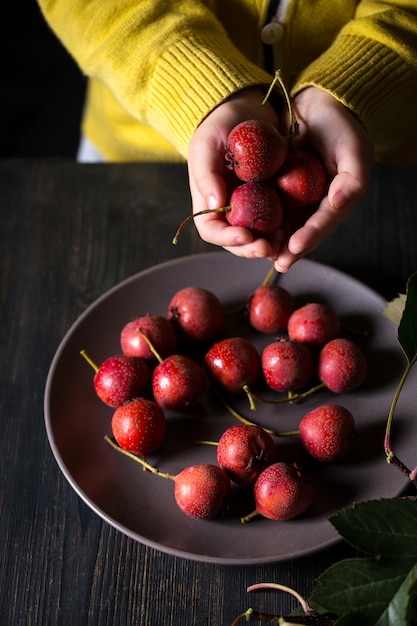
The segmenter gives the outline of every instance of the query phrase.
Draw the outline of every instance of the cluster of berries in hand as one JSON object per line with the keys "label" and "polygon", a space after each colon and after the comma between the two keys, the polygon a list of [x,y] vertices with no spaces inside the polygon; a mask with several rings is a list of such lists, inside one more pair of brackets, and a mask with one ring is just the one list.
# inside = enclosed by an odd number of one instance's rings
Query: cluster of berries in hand
{"label": "cluster of berries in hand", "polygon": [[[173,240],[175,244],[185,223],[201,214],[213,213],[223,213],[229,225],[248,228],[256,238],[268,238],[274,235],[286,220],[285,230],[291,230],[291,225],[304,221],[326,194],[328,185],[328,176],[322,160],[316,153],[310,150],[294,148],[292,141],[294,135],[298,133],[298,122],[292,121],[290,125],[290,134],[287,139],[272,124],[256,119],[248,119],[235,126],[228,135],[225,159],[226,167],[233,171],[236,176],[228,205],[217,209],[205,210],[188,216],[181,224]],[[295,119],[288,95],[283,84],[280,80],[290,111],[290,119]]]}
{"label": "cluster of berries in hand", "polygon": [[[167,435],[167,412],[186,412],[189,406],[198,406],[207,391],[214,388],[226,398],[246,393],[252,404],[254,398],[263,401],[255,392],[260,381],[271,392],[281,394],[276,402],[303,398],[310,391],[297,393],[316,381],[309,391],[325,387],[336,394],[349,392],[362,385],[367,373],[367,361],[361,348],[350,339],[340,336],[340,319],[328,305],[312,302],[296,308],[294,298],[286,289],[274,284],[262,284],[248,298],[245,314],[253,330],[274,337],[260,352],[248,338],[241,336],[221,336],[226,313],[216,294],[199,287],[186,287],[175,293],[169,303],[166,316],[147,314],[127,322],[120,332],[121,354],[110,356],[98,368],[84,350],[83,355],[95,369],[94,386],[99,399],[115,409],[111,421],[113,439],[106,438],[111,445],[133,457],[150,470],[175,481],[175,500],[182,511],[191,517],[202,519],[212,518],[227,507],[231,482],[253,489],[256,509],[241,520],[246,521],[259,514],[270,519],[285,520],[303,513],[314,499],[311,480],[297,464],[280,459],[279,448],[274,439],[274,432],[247,420],[228,428],[216,443],[218,464],[204,463],[187,467],[177,475],[165,474],[147,464],[145,457],[161,447]],[[350,451],[354,429],[354,419],[349,410],[336,403],[327,403],[309,411],[300,421],[296,434],[309,455],[322,463],[332,463],[342,461]],[[198,346],[199,360],[190,354],[189,346]]]}
{"label": "cluster of berries in hand", "polygon": [[271,237],[281,225],[285,214],[297,209],[308,209],[318,204],[326,193],[328,178],[323,163],[314,152],[303,150],[294,150],[290,142],[282,136],[274,126],[263,121],[251,119],[242,122],[232,129],[228,138],[226,157],[227,165],[243,183],[236,186],[230,197],[230,211],[226,212],[226,219],[230,225],[247,227],[257,237]]}

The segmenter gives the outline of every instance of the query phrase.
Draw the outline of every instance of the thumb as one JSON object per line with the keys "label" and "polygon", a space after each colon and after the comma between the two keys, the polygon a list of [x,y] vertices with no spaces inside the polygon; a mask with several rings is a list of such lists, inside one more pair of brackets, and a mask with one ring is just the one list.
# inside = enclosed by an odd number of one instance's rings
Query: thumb
{"label": "thumb", "polygon": [[359,176],[348,171],[340,171],[333,179],[329,187],[328,194],[328,200],[331,206],[338,210],[343,210],[344,214],[349,213],[350,209],[354,209],[365,194],[369,183],[370,174],[363,174]]}

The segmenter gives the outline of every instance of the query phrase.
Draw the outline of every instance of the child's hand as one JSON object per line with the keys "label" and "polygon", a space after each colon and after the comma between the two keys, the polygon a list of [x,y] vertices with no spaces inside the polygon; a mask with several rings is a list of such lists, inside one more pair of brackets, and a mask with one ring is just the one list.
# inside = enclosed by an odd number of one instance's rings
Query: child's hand
{"label": "child's hand", "polygon": [[300,125],[300,135],[296,140],[295,145],[310,147],[320,155],[331,178],[328,194],[322,201],[316,212],[290,238],[282,247],[275,264],[277,271],[287,271],[296,260],[315,248],[330,234],[356,209],[368,189],[373,163],[373,148],[371,140],[365,129],[347,108],[326,92],[318,88],[309,87],[298,94],[293,104],[296,115]]}
{"label": "child's hand", "polygon": [[[293,104],[300,127],[300,135],[295,140],[294,145],[312,149],[321,156],[331,180],[328,194],[322,201],[316,212],[287,241],[281,229],[270,239],[254,239],[249,229],[229,226],[221,213],[202,215],[195,220],[196,227],[203,240],[222,247],[237,255],[250,258],[267,257],[275,260],[276,271],[285,272],[297,260],[316,247],[354,211],[367,191],[373,164],[373,147],[367,132],[350,111],[325,91],[310,86],[298,94]],[[271,104],[261,105],[264,95],[260,89],[252,88],[240,92],[219,106],[207,116],[196,131],[190,143],[188,158],[189,178],[194,212],[226,206],[230,197],[228,183],[231,179],[231,174],[225,163],[226,146],[228,134],[235,125],[247,119],[262,119],[278,126],[283,124]]]}
{"label": "child's hand", "polygon": [[[189,180],[194,213],[204,210],[227,206],[230,198],[228,183],[232,177],[231,171],[227,169],[225,158],[227,137],[234,126],[247,119],[257,119],[266,121],[278,127],[280,122],[277,113],[269,103],[261,105],[265,94],[260,88],[249,88],[239,92],[210,113],[197,129],[190,143],[188,157]],[[201,215],[195,219],[195,225],[202,239],[210,243],[223,247],[236,255],[251,258],[260,257],[277,258],[280,247],[279,240],[282,232],[277,232],[277,237],[269,239],[254,239],[250,231],[245,228],[228,226],[222,213]]]}

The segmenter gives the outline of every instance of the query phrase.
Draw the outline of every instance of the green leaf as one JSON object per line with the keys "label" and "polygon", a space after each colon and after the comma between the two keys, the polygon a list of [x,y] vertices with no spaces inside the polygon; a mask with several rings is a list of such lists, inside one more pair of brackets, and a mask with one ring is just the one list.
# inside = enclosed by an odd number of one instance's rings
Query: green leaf
{"label": "green leaf", "polygon": [[417,500],[405,497],[366,501],[356,504],[350,508],[341,511],[331,517],[330,521],[337,531],[346,541],[359,550],[367,554],[396,558],[406,556],[417,562]]}
{"label": "green leaf", "polygon": [[417,352],[417,273],[415,273],[407,280],[407,296],[404,310],[398,329],[398,339],[403,350],[409,362],[411,362],[416,358]]}
{"label": "green leaf", "polygon": [[387,626],[394,625],[409,624],[411,618],[413,606],[415,599],[417,580],[417,564],[413,567],[388,606],[377,622],[375,626]]}
{"label": "green leaf", "polygon": [[311,604],[323,611],[332,612],[340,616],[337,626],[409,626],[412,610],[416,608],[415,599],[417,584],[417,501],[410,497],[375,500],[359,503],[334,515],[329,520],[342,537],[361,552],[372,555],[371,557],[347,559],[334,564],[320,576],[310,599]]}
{"label": "green leaf", "polygon": [[382,310],[382,314],[388,319],[397,325],[399,324],[404,311],[406,300],[406,294],[400,294],[395,298],[387,303],[386,307]]}
{"label": "green leaf", "polygon": [[[399,614],[408,616],[411,605],[411,600],[415,585],[415,566],[410,570],[410,560],[398,558],[359,558],[342,560],[328,568],[319,578],[310,599],[311,604],[318,606],[322,609],[343,616],[339,623],[344,625],[353,624],[360,626],[408,626],[408,621],[398,619]],[[396,616],[390,621],[392,615]]]}

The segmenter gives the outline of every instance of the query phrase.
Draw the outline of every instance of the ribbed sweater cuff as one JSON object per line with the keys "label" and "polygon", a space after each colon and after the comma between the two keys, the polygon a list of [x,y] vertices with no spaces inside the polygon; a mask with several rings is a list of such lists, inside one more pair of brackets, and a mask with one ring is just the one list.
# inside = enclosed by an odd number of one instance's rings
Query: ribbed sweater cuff
{"label": "ribbed sweater cuff", "polygon": [[329,92],[354,112],[366,127],[373,125],[381,109],[386,107],[388,101],[392,101],[409,88],[413,79],[411,71],[405,69],[405,64],[399,55],[380,43],[354,35],[346,35],[339,38],[337,43],[310,65],[301,73],[292,89],[292,95],[309,86],[319,87]]}
{"label": "ribbed sweater cuff", "polygon": [[[183,40],[161,56],[156,65],[147,97],[150,112],[148,123],[155,128],[171,142],[182,155],[186,156],[190,139],[200,122],[220,103],[231,95],[244,88],[257,85],[269,85],[272,79],[271,75],[251,63],[224,39],[218,38],[214,35],[201,38],[193,36]],[[180,82],[176,79],[180,74],[184,79]]]}

